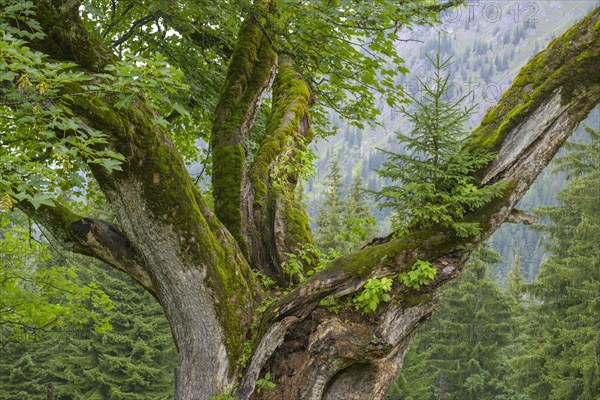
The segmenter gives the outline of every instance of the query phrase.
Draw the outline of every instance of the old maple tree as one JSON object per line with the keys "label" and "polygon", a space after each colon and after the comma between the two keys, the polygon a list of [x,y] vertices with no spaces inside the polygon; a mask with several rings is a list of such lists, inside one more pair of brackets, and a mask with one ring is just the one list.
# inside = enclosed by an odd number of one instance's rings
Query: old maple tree
{"label": "old maple tree", "polygon": [[[75,213],[67,195],[52,199],[31,188],[17,182],[4,182],[5,202],[13,203],[50,233],[65,249],[94,257],[130,275],[159,301],[169,322],[180,355],[175,387],[176,399],[210,399],[216,397],[298,399],[380,399],[399,370],[418,326],[430,316],[437,288],[457,276],[471,251],[506,221],[519,221],[523,214],[513,208],[543,168],[600,98],[600,8],[592,12],[525,65],[497,106],[489,110],[474,133],[469,145],[498,153],[494,160],[476,174],[479,185],[507,181],[503,195],[465,219],[478,222],[483,230],[475,237],[459,238],[449,229],[431,229],[378,240],[354,253],[340,257],[259,312],[267,293],[252,271],[259,271],[285,287],[289,280],[280,268],[286,257],[312,241],[306,214],[294,195],[304,150],[313,138],[310,113],[323,120],[323,104],[352,120],[375,120],[377,92],[384,94],[392,106],[403,99],[392,80],[403,69],[392,45],[402,25],[428,24],[442,8],[456,5],[422,1],[349,1],[281,2],[265,0],[231,2],[93,1],[85,4],[72,0],[35,0],[33,9],[40,34],[30,37],[28,46],[48,56],[42,62],[69,63],[64,68],[84,74],[87,80],[64,81],[50,98],[42,98],[49,89],[26,70],[8,73],[0,83],[3,93],[33,90],[42,96],[32,114],[59,104],[75,123],[58,126],[47,120],[42,133],[39,121],[18,117],[22,126],[5,124],[2,139],[4,157],[34,151],[29,159],[53,172],[69,156],[98,186],[115,217],[111,222]],[[169,64],[183,69],[188,89],[165,115],[159,115],[143,82],[133,80],[122,88],[140,86],[140,93],[110,93],[111,72],[124,51],[147,57],[159,49]],[[373,277],[395,279],[390,303],[382,303],[373,315],[344,309],[339,316],[318,305],[323,298],[343,299],[354,295]],[[185,168],[182,147],[202,137],[211,145],[213,208]],[[434,282],[419,289],[399,285],[397,275],[411,267],[416,260],[427,260],[437,271]],[[65,154],[28,147],[43,134],[49,143],[60,142]],[[86,147],[76,145],[85,131],[105,138]],[[258,393],[255,382],[268,374],[276,386]],[[125,158],[119,167],[98,161],[92,154],[104,154],[104,160]],[[6,24],[23,30],[23,20],[13,15]],[[4,115],[19,108],[19,102],[4,102]],[[8,142],[9,128],[22,133],[19,139]],[[6,177],[13,173],[8,163],[2,167]],[[129,67],[144,67],[143,57]]]}

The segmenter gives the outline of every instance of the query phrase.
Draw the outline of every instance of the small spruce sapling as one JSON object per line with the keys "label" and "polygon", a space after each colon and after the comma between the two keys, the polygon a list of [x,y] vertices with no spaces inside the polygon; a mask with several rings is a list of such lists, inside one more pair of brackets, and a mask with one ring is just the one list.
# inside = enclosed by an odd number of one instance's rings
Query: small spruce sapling
{"label": "small spruce sapling", "polygon": [[480,208],[501,194],[504,184],[498,183],[481,187],[476,186],[473,174],[493,159],[493,153],[465,147],[465,139],[468,133],[464,126],[474,107],[462,106],[469,93],[455,100],[451,98],[451,87],[449,76],[442,73],[452,64],[452,58],[442,59],[439,49],[435,58],[427,56],[434,69],[434,76],[425,81],[419,79],[422,89],[422,98],[410,97],[415,106],[411,111],[403,107],[401,111],[413,126],[409,134],[397,133],[398,140],[404,147],[406,154],[382,150],[388,157],[382,168],[376,171],[379,176],[391,180],[394,184],[383,187],[375,196],[380,208],[391,208],[394,212],[392,216],[392,225],[397,235],[402,236],[411,230],[441,226],[453,229],[459,237],[467,237],[477,234],[480,230],[479,223],[464,221],[465,215]]}

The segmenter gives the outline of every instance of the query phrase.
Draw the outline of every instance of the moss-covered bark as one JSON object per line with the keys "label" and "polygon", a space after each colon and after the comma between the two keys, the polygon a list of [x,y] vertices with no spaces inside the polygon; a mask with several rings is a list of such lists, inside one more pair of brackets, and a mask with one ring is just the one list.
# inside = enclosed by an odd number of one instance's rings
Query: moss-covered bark
{"label": "moss-covered bark", "polygon": [[215,113],[211,136],[211,144],[213,152],[213,170],[212,181],[216,215],[229,230],[245,252],[248,250],[242,234],[243,224],[242,194],[248,182],[246,177],[247,169],[246,161],[248,154],[247,136],[264,93],[270,87],[275,70],[277,55],[272,42],[275,38],[267,36],[268,27],[261,25],[260,19],[266,19],[272,2],[267,0],[256,2],[250,13],[246,16],[239,33],[237,43],[231,58],[224,86]]}
{"label": "moss-covered bark", "polygon": [[255,266],[282,283],[286,280],[279,265],[286,259],[286,253],[295,253],[300,247],[312,244],[312,236],[307,215],[302,205],[296,198],[296,188],[305,153],[313,135],[309,120],[309,109],[311,102],[311,93],[307,83],[293,68],[293,60],[286,56],[280,56],[278,62],[278,72],[274,81],[272,107],[265,136],[258,150],[250,170],[249,176],[253,191],[253,200],[248,204],[251,223],[247,224],[245,235],[248,241],[252,243],[249,256]]}
{"label": "moss-covered bark", "polygon": [[561,88],[561,96],[565,102],[575,94],[578,86],[586,82],[597,82],[600,78],[600,45],[600,27],[598,21],[600,10],[597,8],[576,25],[570,28],[566,33],[552,41],[545,50],[539,53],[522,68],[511,86],[503,95],[498,105],[489,110],[483,118],[480,125],[473,133],[472,145],[494,151],[498,151],[509,131],[525,120],[536,111],[537,107],[553,92]]}
{"label": "moss-covered bark", "polygon": [[[74,105],[80,115],[85,116],[91,125],[110,134],[112,146],[127,158],[123,171],[108,173],[100,167],[91,166],[96,179],[114,208],[121,224],[128,233],[147,261],[147,268],[157,285],[159,300],[163,303],[175,294],[164,292],[174,290],[173,274],[182,274],[181,279],[189,279],[184,276],[191,268],[204,282],[195,282],[192,286],[205,285],[224,336],[233,374],[236,363],[241,354],[256,299],[259,294],[249,266],[231,236],[218,234],[217,228],[220,224],[214,219],[192,181],[166,131],[153,123],[154,115],[141,101],[136,102],[133,110],[105,113],[79,97]],[[160,241],[168,238],[175,243],[167,244],[164,255],[148,254],[160,251]],[[173,257],[172,262],[163,264],[163,257]],[[152,229],[149,221],[163,228]],[[185,291],[189,283],[181,282]],[[165,269],[169,265],[176,270]],[[174,317],[167,312],[168,319]],[[185,311],[177,308],[178,313]]]}
{"label": "moss-covered bark", "polygon": [[293,165],[294,159],[286,161],[294,167],[292,171],[281,171],[278,177],[273,169],[276,159],[281,157],[290,146],[296,146],[298,141],[309,141],[313,138],[309,127],[302,127],[303,120],[307,118],[311,94],[307,84],[293,69],[292,60],[282,55],[279,61],[277,74],[273,86],[273,92],[272,111],[267,128],[266,136],[261,144],[253,163],[250,176],[255,195],[254,201],[258,205],[264,204],[267,200],[268,185],[272,185],[272,179],[277,178],[282,182],[297,182],[297,166]]}

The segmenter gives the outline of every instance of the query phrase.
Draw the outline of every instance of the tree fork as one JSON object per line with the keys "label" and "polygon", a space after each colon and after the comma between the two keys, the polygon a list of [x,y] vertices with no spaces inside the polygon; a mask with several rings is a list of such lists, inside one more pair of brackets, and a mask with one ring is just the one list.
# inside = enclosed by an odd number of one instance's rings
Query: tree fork
{"label": "tree fork", "polygon": [[72,212],[64,206],[56,202],[53,207],[42,205],[37,209],[27,202],[18,202],[17,207],[50,233],[52,238],[62,247],[70,251],[95,258],[108,264],[126,273],[154,296],[156,296],[155,288],[139,254],[130,241],[118,226],[104,221],[82,217]]}
{"label": "tree fork", "polygon": [[[515,206],[535,179],[578,125],[600,101],[600,50],[597,45],[600,40],[600,7],[555,40],[524,67],[497,106],[489,110],[479,127],[474,131],[471,146],[498,151],[496,159],[481,174],[483,183],[502,181],[509,182],[503,196],[467,218],[480,222],[483,229],[475,238],[462,239],[449,232],[436,231],[414,232],[406,238],[394,239],[390,236],[353,254],[338,259],[272,306],[265,315],[262,326],[267,327],[258,348],[272,349],[271,359],[264,354],[248,367],[257,376],[270,372],[276,381],[286,382],[275,394],[269,392],[268,398],[330,399],[381,399],[392,380],[401,367],[403,359],[410,346],[416,328],[430,316],[437,289],[458,275],[473,249],[492,234],[510,215]],[[386,344],[392,349],[381,358],[367,361],[358,358],[350,362],[344,355],[344,340],[329,342],[331,352],[338,355],[339,360],[325,359],[314,351],[314,339],[335,316],[318,307],[320,300],[327,296],[343,298],[356,292],[372,277],[396,277],[398,273],[407,270],[417,259],[428,260],[438,271],[435,279],[430,285],[418,290],[395,286],[392,302],[382,305],[372,318],[364,318],[355,313],[348,313],[346,327],[356,337],[365,326],[377,340]],[[340,365],[345,366],[325,381],[317,384],[318,379],[307,379],[311,365]],[[294,371],[268,371],[279,358],[296,367]],[[240,399],[266,397],[246,394],[252,390],[252,383],[243,381],[238,393]],[[304,341],[299,341],[294,333],[303,329]],[[269,346],[275,335],[278,345]]]}
{"label": "tree fork", "polygon": [[[578,124],[600,100],[599,9],[595,10],[527,64],[497,106],[488,112],[473,137],[472,147],[498,151],[496,159],[478,176],[483,184],[499,181],[509,182],[503,197],[468,217],[481,223],[482,233],[466,241],[444,231],[415,232],[402,239],[388,239],[336,260],[268,309],[259,322],[258,341],[249,366],[243,371],[239,361],[261,291],[240,248],[244,246],[240,225],[242,205],[239,195],[248,184],[245,137],[261,92],[267,88],[274,70],[272,66],[249,86],[256,67],[254,58],[232,56],[231,70],[216,114],[213,141],[216,159],[215,170],[219,184],[226,186],[228,176],[217,168],[239,164],[232,172],[233,192],[223,191],[216,215],[223,216],[227,205],[234,206],[234,220],[225,223],[232,235],[210,211],[191,180],[166,130],[152,122],[154,115],[140,97],[134,101],[133,110],[116,110],[109,101],[77,96],[71,109],[87,123],[108,135],[112,149],[127,157],[122,170],[110,173],[94,165],[92,171],[117,216],[120,231],[138,253],[172,328],[180,355],[176,399],[210,399],[240,381],[237,398],[306,399],[380,399],[399,368],[417,327],[430,315],[438,287],[457,276],[473,248],[492,234],[509,215],[520,198]],[[111,60],[110,52],[87,36],[78,17],[78,1],[36,0],[43,30],[50,35],[36,46],[57,60],[75,61],[89,72],[94,72]],[[438,270],[434,283],[419,290],[394,285],[392,302],[382,305],[375,315],[364,316],[347,308],[342,319],[317,306],[326,295],[343,300],[360,290],[370,277],[393,277],[410,268],[416,259],[428,260]],[[251,54],[262,54],[275,65],[276,54],[270,51],[263,29],[257,23],[251,30],[262,37],[246,50]],[[76,218],[73,234],[85,238],[102,230],[93,228],[95,220]],[[254,381],[270,371],[278,387],[258,395],[254,389]],[[225,164],[229,152],[240,158],[240,163]],[[241,32],[238,47],[244,46]],[[249,17],[243,24],[256,22]]]}

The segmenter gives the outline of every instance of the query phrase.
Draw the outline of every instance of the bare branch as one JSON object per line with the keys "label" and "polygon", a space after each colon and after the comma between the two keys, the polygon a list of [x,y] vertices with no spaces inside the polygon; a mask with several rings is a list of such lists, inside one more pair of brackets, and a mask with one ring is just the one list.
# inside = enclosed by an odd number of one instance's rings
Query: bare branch
{"label": "bare branch", "polygon": [[512,209],[510,213],[506,218],[506,222],[513,223],[522,223],[526,225],[530,225],[536,222],[537,221],[537,217],[527,214],[521,210],[516,209]]}
{"label": "bare branch", "polygon": [[43,205],[37,209],[27,202],[19,202],[17,207],[33,219],[51,234],[53,239],[64,248],[73,252],[96,258],[129,275],[152,294],[156,295],[154,285],[149,275],[145,270],[140,256],[125,235],[118,226],[104,221],[81,217],[73,213],[61,204],[55,203],[55,207]]}

